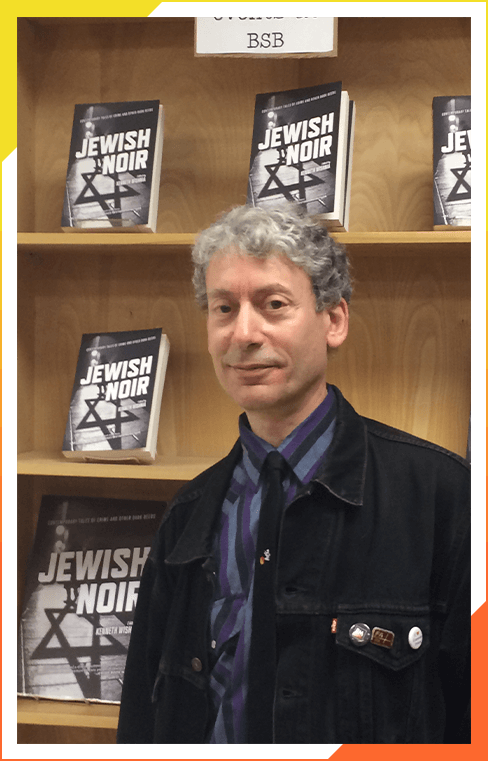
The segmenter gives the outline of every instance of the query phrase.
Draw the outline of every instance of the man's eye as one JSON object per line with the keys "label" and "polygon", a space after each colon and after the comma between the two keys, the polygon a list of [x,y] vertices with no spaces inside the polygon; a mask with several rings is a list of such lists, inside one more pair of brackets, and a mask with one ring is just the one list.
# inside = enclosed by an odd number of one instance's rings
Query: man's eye
{"label": "man's eye", "polygon": [[283,307],[284,306],[284,302],[278,299],[273,299],[268,302],[268,307],[272,310],[277,310]]}
{"label": "man's eye", "polygon": [[231,311],[231,307],[229,305],[225,304],[217,306],[217,311],[224,314],[230,313],[229,312]]}

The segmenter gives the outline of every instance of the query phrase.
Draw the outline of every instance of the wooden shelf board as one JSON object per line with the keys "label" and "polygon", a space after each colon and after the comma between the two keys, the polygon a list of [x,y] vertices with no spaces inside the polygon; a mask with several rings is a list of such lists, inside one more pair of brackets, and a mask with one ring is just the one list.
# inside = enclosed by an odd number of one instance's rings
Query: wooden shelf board
{"label": "wooden shelf board", "polygon": [[471,231],[457,231],[447,230],[441,231],[380,232],[338,233],[334,235],[335,239],[346,246],[351,256],[406,256],[453,255],[469,255],[471,236]]}
{"label": "wooden shelf board", "polygon": [[27,698],[17,697],[17,720],[19,724],[26,724],[79,727],[90,727],[116,729],[118,723],[119,705],[98,703],[61,701],[57,700]]}
{"label": "wooden shelf board", "polygon": [[[18,249],[25,253],[64,252],[68,255],[73,253],[94,254],[144,254],[159,253],[166,255],[180,251],[193,245],[195,238],[195,233],[146,233],[142,234],[130,233],[18,233]],[[467,248],[471,240],[471,231],[446,230],[439,231],[384,232],[334,233],[335,239],[350,248],[352,253],[360,255],[400,255],[406,253],[422,255],[435,248],[441,250],[445,245],[447,253],[456,253]]]}
{"label": "wooden shelf board", "polygon": [[59,453],[35,451],[18,454],[18,475],[77,477],[83,477],[125,479],[168,480],[185,482],[195,477],[204,470],[214,464],[218,458],[189,457],[157,457],[155,464],[141,465],[136,464],[132,465],[111,463],[87,463],[75,462],[64,457]]}
{"label": "wooden shelf board", "polygon": [[437,231],[432,230],[430,231],[401,231],[379,232],[346,232],[336,233],[333,237],[350,245],[362,245],[373,244],[390,245],[421,244],[426,245],[442,243],[469,243],[471,238],[471,231],[467,230],[453,230]]}
{"label": "wooden shelf board", "polygon": [[195,237],[192,233],[157,234],[145,233],[65,233],[18,233],[18,250],[25,253],[64,252],[68,255],[83,253],[83,255],[96,254],[131,253],[129,254],[160,253],[166,255],[187,249],[193,245]]}

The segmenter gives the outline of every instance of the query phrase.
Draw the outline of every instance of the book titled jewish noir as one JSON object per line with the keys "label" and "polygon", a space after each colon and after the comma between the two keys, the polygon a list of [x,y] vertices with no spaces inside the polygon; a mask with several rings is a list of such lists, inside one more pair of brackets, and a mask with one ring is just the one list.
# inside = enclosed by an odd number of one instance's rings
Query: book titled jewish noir
{"label": "book titled jewish noir", "polygon": [[80,348],[62,450],[67,458],[83,461],[153,462],[155,458],[161,403],[169,351],[169,340],[160,327],[155,329],[83,335]]}
{"label": "book titled jewish noir", "polygon": [[355,112],[353,103],[339,81],[329,84],[271,93],[257,94],[255,102],[254,121],[248,184],[247,203],[274,209],[291,202],[301,204],[309,213],[319,215],[330,227],[345,228],[350,188],[347,169],[351,167]]}
{"label": "book titled jewish noir", "polygon": [[155,534],[161,521],[165,506],[164,502],[45,495],[42,499],[34,542],[27,570],[18,641],[18,694],[23,695],[66,700],[88,700],[120,703],[122,681],[141,575]]}
{"label": "book titled jewish noir", "polygon": [[433,98],[433,167],[434,229],[470,229],[471,225],[471,96],[441,96]]}
{"label": "book titled jewish noir", "polygon": [[61,225],[64,231],[99,231],[156,232],[163,136],[163,108],[158,100],[75,105]]}

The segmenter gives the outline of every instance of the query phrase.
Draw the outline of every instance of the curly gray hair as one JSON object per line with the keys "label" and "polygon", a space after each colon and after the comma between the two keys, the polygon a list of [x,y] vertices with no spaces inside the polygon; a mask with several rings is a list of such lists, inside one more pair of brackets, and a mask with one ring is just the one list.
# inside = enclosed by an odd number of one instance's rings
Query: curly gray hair
{"label": "curly gray hair", "polygon": [[198,235],[192,250],[192,258],[194,267],[193,282],[197,303],[203,308],[207,308],[206,271],[212,256],[218,252],[229,249],[260,258],[265,258],[277,252],[283,254],[310,276],[313,290],[315,295],[317,312],[337,305],[343,297],[349,304],[352,289],[349,260],[344,247],[332,239],[326,229],[313,217],[305,213],[300,207],[291,204],[287,207],[273,210],[247,205],[236,207],[225,213],[210,226]]}

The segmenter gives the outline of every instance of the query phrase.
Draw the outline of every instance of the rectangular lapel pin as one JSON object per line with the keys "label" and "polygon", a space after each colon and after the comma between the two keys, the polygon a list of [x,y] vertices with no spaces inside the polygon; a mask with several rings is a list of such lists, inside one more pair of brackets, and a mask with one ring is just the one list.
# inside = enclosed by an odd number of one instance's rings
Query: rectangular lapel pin
{"label": "rectangular lapel pin", "polygon": [[381,647],[388,648],[392,648],[395,636],[394,632],[384,629],[378,627],[374,627],[372,632],[371,643]]}

